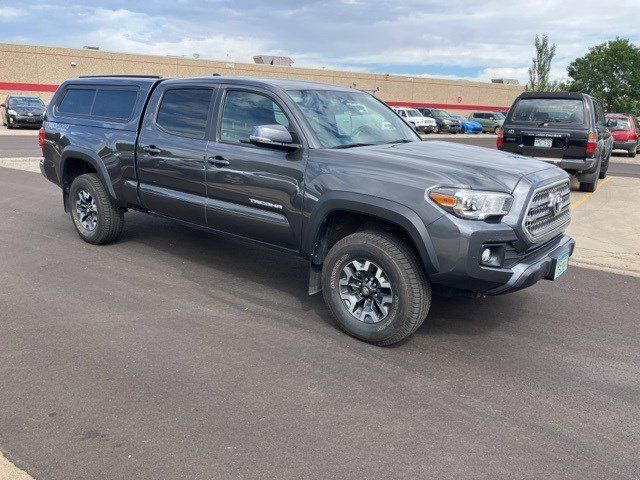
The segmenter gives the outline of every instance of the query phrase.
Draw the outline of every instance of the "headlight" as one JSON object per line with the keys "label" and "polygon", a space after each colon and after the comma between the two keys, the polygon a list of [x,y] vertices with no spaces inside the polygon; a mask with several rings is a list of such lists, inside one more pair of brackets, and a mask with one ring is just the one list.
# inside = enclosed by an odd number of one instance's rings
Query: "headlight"
{"label": "headlight", "polygon": [[443,123],[446,124],[452,123],[450,121],[445,119],[444,121],[443,119]]}
{"label": "headlight", "polygon": [[16,111],[12,109],[8,109],[7,112],[10,115],[17,115],[17,112]]}
{"label": "headlight", "polygon": [[505,216],[509,211],[513,202],[513,197],[508,194],[498,192],[480,191],[447,187],[437,187],[425,190],[425,199],[433,201],[444,210],[461,218],[467,219],[484,220],[490,217]]}

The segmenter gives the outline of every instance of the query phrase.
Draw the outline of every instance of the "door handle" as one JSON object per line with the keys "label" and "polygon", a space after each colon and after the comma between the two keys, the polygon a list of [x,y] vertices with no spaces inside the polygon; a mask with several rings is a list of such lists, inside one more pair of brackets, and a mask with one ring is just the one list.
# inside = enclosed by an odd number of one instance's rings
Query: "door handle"
{"label": "door handle", "polygon": [[152,155],[160,154],[161,152],[161,150],[153,145],[148,145],[150,146],[143,146],[142,149],[149,154]]}
{"label": "door handle", "polygon": [[208,157],[208,162],[213,165],[219,168],[230,165],[230,162],[223,157],[219,155],[217,155],[212,157]]}

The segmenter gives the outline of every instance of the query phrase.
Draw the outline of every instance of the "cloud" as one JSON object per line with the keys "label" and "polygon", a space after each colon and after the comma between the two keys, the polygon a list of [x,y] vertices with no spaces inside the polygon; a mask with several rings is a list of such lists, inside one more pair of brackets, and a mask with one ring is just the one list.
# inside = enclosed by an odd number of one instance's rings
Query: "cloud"
{"label": "cloud", "polygon": [[640,16],[640,2],[636,0],[617,0],[615,8],[603,8],[599,0],[498,1],[404,0],[400,2],[388,0],[281,0],[274,2],[255,0],[188,0],[132,2],[128,0],[32,0],[27,4],[13,0],[5,0],[0,8],[6,24],[0,34],[0,40],[78,47],[89,44],[108,50],[167,55],[199,55],[203,58],[251,62],[254,54],[275,54],[293,56],[296,65],[485,80],[497,77],[514,77],[525,83],[533,54],[533,37],[545,32],[559,45],[551,76],[564,77],[569,62],[586,53],[589,47],[619,36],[640,42],[637,20]]}

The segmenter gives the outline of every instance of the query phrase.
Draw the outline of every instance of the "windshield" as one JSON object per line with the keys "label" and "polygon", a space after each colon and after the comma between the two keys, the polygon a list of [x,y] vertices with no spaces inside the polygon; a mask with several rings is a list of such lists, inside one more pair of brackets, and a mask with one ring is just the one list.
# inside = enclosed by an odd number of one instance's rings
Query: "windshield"
{"label": "windshield", "polygon": [[618,130],[629,131],[632,129],[630,120],[626,118],[618,118],[612,117],[607,120],[616,122],[616,124],[615,125],[610,127],[611,130]]}
{"label": "windshield", "polygon": [[410,109],[406,111],[409,117],[421,117],[423,116],[418,110],[414,109]]}
{"label": "windshield", "polygon": [[287,92],[299,107],[311,126],[321,144],[326,148],[345,148],[355,146],[401,142],[419,141],[419,138],[409,126],[391,110],[369,94],[357,91],[349,92],[325,90],[298,90]]}
{"label": "windshield", "polygon": [[513,108],[511,120],[515,122],[522,122],[542,124],[549,123],[584,124],[584,110],[583,101],[578,99],[530,99],[520,99]]}
{"label": "windshield", "polygon": [[449,116],[456,120],[462,121],[466,119],[460,115],[453,114]]}
{"label": "windshield", "polygon": [[448,112],[441,110],[437,110],[433,109],[432,112],[436,118],[450,118],[450,114]]}
{"label": "windshield", "polygon": [[497,112],[493,112],[493,116],[498,120],[503,120],[506,118],[504,114],[502,112],[496,111]]}
{"label": "windshield", "polygon": [[44,104],[40,98],[36,97],[14,97],[9,99],[8,105],[14,107],[37,107],[44,106]]}

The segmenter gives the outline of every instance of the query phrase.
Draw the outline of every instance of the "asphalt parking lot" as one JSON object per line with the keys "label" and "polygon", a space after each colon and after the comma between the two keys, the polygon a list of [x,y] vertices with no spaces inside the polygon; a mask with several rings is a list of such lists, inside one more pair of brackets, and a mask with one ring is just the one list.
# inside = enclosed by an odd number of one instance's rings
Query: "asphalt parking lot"
{"label": "asphalt parking lot", "polygon": [[[376,348],[345,336],[331,323],[321,298],[306,296],[306,264],[295,258],[136,213],[127,214],[124,238],[112,245],[97,248],[79,240],[61,206],[60,191],[37,173],[0,168],[0,283],[0,319],[0,451],[36,479],[279,478],[514,478],[611,479],[638,478],[640,434],[640,338],[638,328],[640,278],[571,266],[561,279],[502,297],[478,299],[436,298],[428,320],[410,340],[393,348]],[[15,135],[19,142],[0,140],[1,154],[12,158],[25,135]]]}

